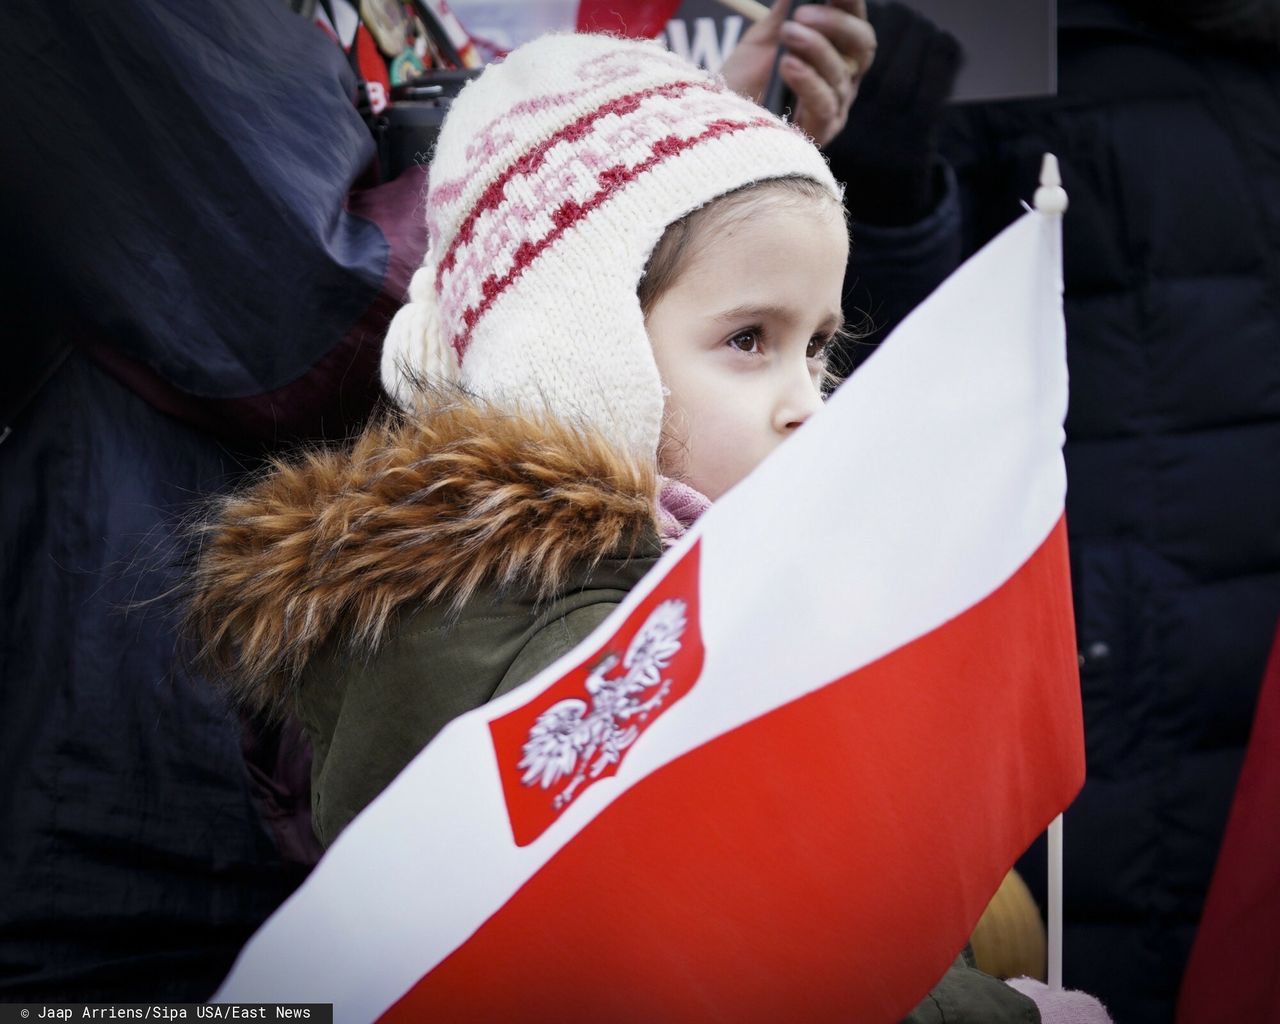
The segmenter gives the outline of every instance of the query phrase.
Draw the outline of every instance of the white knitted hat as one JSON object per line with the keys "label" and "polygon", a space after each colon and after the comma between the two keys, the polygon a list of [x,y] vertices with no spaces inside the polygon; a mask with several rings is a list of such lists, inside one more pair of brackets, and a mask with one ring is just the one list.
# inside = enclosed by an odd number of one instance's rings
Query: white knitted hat
{"label": "white knitted hat", "polygon": [[409,301],[395,316],[384,345],[381,372],[385,388],[403,407],[413,404],[413,376],[456,381],[483,397],[525,409],[549,408],[558,418],[585,420],[627,449],[649,457],[657,450],[663,410],[662,389],[636,292],[649,256],[668,225],[720,195],[757,181],[786,176],[808,176],[842,196],[821,152],[802,133],[655,43],[591,35],[551,35],[529,42],[487,69],[461,92],[444,121],[430,169],[427,202],[428,251],[409,288]]}

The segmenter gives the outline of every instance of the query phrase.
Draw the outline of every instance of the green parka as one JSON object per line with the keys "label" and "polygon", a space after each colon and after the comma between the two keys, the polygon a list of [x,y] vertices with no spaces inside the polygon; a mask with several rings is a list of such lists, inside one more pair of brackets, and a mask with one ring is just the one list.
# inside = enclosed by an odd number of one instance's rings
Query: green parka
{"label": "green parka", "polygon": [[[208,661],[255,709],[294,712],[311,740],[313,827],[326,846],[450,720],[525,682],[592,632],[662,554],[654,518],[655,470],[618,452],[598,437],[559,422],[518,417],[459,395],[415,416],[393,415],[368,428],[351,448],[317,450],[296,461],[278,463],[253,487],[224,499],[204,531],[188,623]],[[907,1020],[913,1023],[1034,1024],[1040,1019],[1031,1000],[976,970],[962,956]]]}

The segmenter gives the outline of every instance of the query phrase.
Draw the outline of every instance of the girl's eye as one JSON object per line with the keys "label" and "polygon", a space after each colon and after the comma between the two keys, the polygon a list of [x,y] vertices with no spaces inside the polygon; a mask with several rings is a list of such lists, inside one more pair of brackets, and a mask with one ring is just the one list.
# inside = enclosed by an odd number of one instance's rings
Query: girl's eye
{"label": "girl's eye", "polygon": [[739,332],[727,339],[726,344],[744,353],[754,353],[759,350],[760,338],[759,332],[753,328]]}
{"label": "girl's eye", "polygon": [[814,336],[809,342],[806,355],[810,359],[820,359],[825,357],[829,346],[831,342],[832,338]]}

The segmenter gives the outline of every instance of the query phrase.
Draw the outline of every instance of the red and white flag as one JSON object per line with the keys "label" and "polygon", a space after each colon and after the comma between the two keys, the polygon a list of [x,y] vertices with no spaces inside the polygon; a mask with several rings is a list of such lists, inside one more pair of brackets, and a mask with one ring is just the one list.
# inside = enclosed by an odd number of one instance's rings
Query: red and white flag
{"label": "red and white flag", "polygon": [[540,0],[536,3],[514,0],[428,0],[434,9],[444,6],[466,29],[509,49],[545,33],[558,31],[603,32],[635,38],[653,38],[663,31],[679,11],[682,0]]}
{"label": "red and white flag", "polygon": [[577,7],[575,29],[580,32],[610,32],[637,38],[655,38],[676,14],[682,0],[580,0]]}
{"label": "red and white flag", "polygon": [[216,1001],[332,1001],[337,1021],[898,1021],[945,972],[1012,862],[1076,793],[1083,780],[1083,743],[1063,518],[1062,426],[1067,393],[1061,301],[1060,218],[1029,211],[947,280],[798,434],[711,509],[590,639],[526,685],[452,722],[341,835],[309,879],[245,947]]}

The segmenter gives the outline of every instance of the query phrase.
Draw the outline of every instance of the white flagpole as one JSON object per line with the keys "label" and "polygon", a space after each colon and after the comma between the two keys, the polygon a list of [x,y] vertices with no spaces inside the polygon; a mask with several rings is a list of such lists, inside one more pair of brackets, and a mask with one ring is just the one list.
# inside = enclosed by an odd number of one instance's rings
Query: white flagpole
{"label": "white flagpole", "polygon": [[717,0],[721,5],[741,15],[750,21],[755,22],[760,20],[769,13],[770,8],[757,0]]}
{"label": "white flagpole", "polygon": [[[1049,826],[1047,837],[1047,855],[1048,865],[1047,982],[1051,992],[1062,989],[1063,870],[1063,817],[1060,813]],[[1046,153],[1043,158],[1039,184],[1034,196],[1034,206],[1040,213],[1061,216],[1068,207],[1067,194],[1062,187],[1057,158],[1052,154]]]}
{"label": "white flagpole", "polygon": [[1049,825],[1047,840],[1048,862],[1048,913],[1047,944],[1048,960],[1047,981],[1050,991],[1062,990],[1062,915],[1063,893],[1063,817],[1060,813]]}

